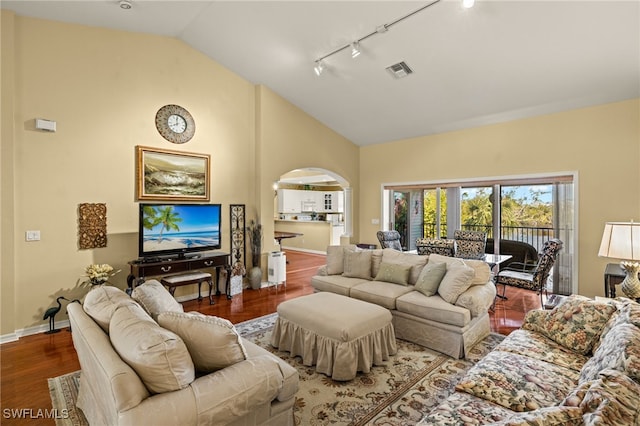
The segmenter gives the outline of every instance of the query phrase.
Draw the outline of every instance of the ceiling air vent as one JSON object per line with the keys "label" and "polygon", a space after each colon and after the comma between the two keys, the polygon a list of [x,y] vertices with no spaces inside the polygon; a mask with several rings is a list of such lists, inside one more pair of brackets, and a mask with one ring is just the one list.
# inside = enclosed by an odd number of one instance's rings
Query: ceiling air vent
{"label": "ceiling air vent", "polygon": [[407,76],[413,72],[409,66],[403,61],[396,64],[390,66],[386,68],[390,74],[396,78],[397,79],[402,78]]}

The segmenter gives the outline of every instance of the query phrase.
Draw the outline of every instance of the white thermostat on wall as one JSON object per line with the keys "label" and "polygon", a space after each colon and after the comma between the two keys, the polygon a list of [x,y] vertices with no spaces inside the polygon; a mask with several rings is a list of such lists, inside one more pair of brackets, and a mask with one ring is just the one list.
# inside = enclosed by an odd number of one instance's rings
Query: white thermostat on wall
{"label": "white thermostat on wall", "polygon": [[36,119],[35,122],[35,128],[39,130],[42,130],[51,132],[55,132],[56,130],[56,122],[51,120],[41,119]]}

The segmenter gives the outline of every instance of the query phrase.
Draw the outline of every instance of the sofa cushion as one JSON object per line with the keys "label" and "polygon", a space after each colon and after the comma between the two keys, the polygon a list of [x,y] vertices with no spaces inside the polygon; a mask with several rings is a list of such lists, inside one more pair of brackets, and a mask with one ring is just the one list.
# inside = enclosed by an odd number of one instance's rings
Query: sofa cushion
{"label": "sofa cushion", "polygon": [[328,275],[338,275],[344,273],[344,251],[346,250],[353,251],[357,250],[355,245],[349,245],[345,246],[339,245],[327,246],[326,264]]}
{"label": "sofa cushion", "polygon": [[592,300],[582,296],[575,295],[570,297],[551,311],[546,311],[542,314],[535,314],[536,322],[525,319],[522,328],[537,331],[567,348],[579,353],[586,355],[590,353],[594,344],[599,337],[602,329],[612,314],[616,309],[614,304]]}
{"label": "sofa cushion", "polygon": [[326,291],[346,296],[350,295],[351,288],[359,284],[370,281],[368,279],[356,278],[351,278],[340,275],[322,276],[316,276],[311,277],[311,286],[317,291]]}
{"label": "sofa cushion", "polygon": [[423,256],[412,253],[402,252],[388,248],[382,250],[382,263],[400,264],[412,266],[408,281],[411,286],[415,284],[421,271],[428,261],[428,256]]}
{"label": "sofa cushion", "polygon": [[390,309],[396,309],[396,299],[404,294],[413,291],[412,287],[408,286],[392,285],[386,282],[374,281],[365,281],[365,282],[358,284],[351,288],[350,297],[365,301]]}
{"label": "sofa cushion", "polygon": [[183,312],[183,308],[162,284],[156,280],[149,280],[135,287],[132,292],[131,297],[138,302],[153,319],[157,321],[157,317],[160,313],[168,311],[177,312]]}
{"label": "sofa cushion", "polygon": [[517,354],[494,350],[473,366],[455,387],[457,391],[466,392],[476,396],[518,412],[530,411],[543,407],[558,405],[575,386],[579,373],[575,371]]}
{"label": "sofa cushion", "polygon": [[158,321],[159,325],[177,334],[185,343],[197,371],[207,373],[221,369],[247,359],[247,355],[238,333],[232,323],[226,319],[202,314],[198,312],[165,312],[158,315]]}
{"label": "sofa cushion", "polygon": [[452,392],[447,399],[431,410],[417,425],[420,426],[432,426],[436,425],[441,426],[478,425],[490,424],[498,420],[511,418],[514,414],[512,411],[497,405],[463,392]]}
{"label": "sofa cushion", "polygon": [[583,411],[579,407],[559,406],[551,406],[538,409],[533,411],[521,413],[511,416],[507,419],[499,422],[491,423],[492,426],[574,426],[583,425]]}
{"label": "sofa cushion", "polygon": [[447,264],[447,271],[442,280],[438,288],[438,293],[443,299],[452,304],[455,304],[459,296],[471,286],[471,281],[474,275],[473,269],[463,264]]}
{"label": "sofa cushion", "polygon": [[448,324],[459,327],[465,327],[471,320],[471,316],[469,310],[461,307],[455,306],[445,301],[438,294],[428,297],[417,291],[412,291],[398,297],[395,302],[396,308],[399,311],[422,318],[444,324]]}
{"label": "sofa cushion", "polygon": [[497,350],[519,354],[573,370],[579,373],[589,358],[568,349],[539,333],[521,328],[513,331],[494,349]]}
{"label": "sofa cushion", "polygon": [[161,327],[151,319],[145,311],[138,305],[126,305],[118,308],[113,315],[110,325],[110,340],[115,350],[126,363],[134,369],[147,388],[152,393],[162,393],[182,389],[188,386],[195,379],[195,369],[187,348],[183,341],[174,333]]}
{"label": "sofa cushion", "polygon": [[620,323],[611,329],[606,335],[602,342],[589,360],[585,364],[581,372],[580,381],[586,381],[595,379],[600,371],[607,369],[612,369],[620,371],[626,374],[640,383],[640,329],[633,325],[628,323]]}
{"label": "sofa cushion", "polygon": [[342,275],[346,277],[366,279],[370,280],[372,276],[371,271],[371,252],[367,250],[361,251],[345,251],[344,256],[344,271]]}
{"label": "sofa cushion", "polygon": [[640,404],[638,404],[638,395],[640,395],[640,384],[618,371],[606,369],[600,372],[595,380],[583,382],[567,396],[562,405],[580,407],[584,413],[583,418],[584,424],[588,426],[603,426],[636,425],[640,424]]}
{"label": "sofa cushion", "polygon": [[378,272],[374,279],[377,281],[383,281],[396,284],[403,285],[408,285],[408,280],[411,269],[411,265],[396,264],[384,262],[380,264]]}
{"label": "sofa cushion", "polygon": [[440,255],[438,254],[429,254],[429,262],[445,263],[448,265],[458,265],[463,264],[470,267],[474,270],[474,275],[470,285],[481,285],[491,280],[491,271],[488,264],[482,260],[464,259]]}
{"label": "sofa cushion", "polygon": [[439,286],[446,272],[446,263],[429,262],[423,268],[419,275],[414,288],[428,297],[436,294]]}
{"label": "sofa cushion", "polygon": [[85,297],[83,304],[83,310],[107,333],[109,333],[109,325],[113,315],[117,308],[123,305],[132,304],[136,304],[135,301],[119,288],[105,285],[99,285],[92,287]]}

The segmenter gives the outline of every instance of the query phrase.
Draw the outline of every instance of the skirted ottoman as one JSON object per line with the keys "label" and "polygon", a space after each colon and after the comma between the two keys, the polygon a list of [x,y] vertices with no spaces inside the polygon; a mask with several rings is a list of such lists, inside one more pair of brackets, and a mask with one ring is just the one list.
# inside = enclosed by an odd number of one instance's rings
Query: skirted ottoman
{"label": "skirted ottoman", "polygon": [[316,370],[336,380],[343,381],[354,379],[358,371],[368,373],[372,365],[380,365],[397,351],[395,335],[389,310],[374,304],[327,292],[321,292],[282,302],[277,308],[278,316],[271,337],[271,345],[294,356],[301,356],[303,364],[307,366],[316,365]]}

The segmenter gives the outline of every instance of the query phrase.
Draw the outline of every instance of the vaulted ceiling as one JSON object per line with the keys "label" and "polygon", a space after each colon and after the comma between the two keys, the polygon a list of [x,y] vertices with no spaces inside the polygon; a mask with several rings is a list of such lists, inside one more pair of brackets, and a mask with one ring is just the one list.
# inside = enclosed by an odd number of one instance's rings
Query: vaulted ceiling
{"label": "vaulted ceiling", "polygon": [[[463,9],[459,0],[442,0],[413,15],[405,17],[431,2],[407,1],[153,1],[131,0],[132,9],[120,9],[118,0],[58,1],[2,1],[1,7],[25,16],[176,37],[249,81],[266,86],[339,133],[360,146],[465,128],[632,98],[640,96],[640,1],[571,1],[476,0],[475,8]],[[325,58],[326,69],[319,77],[313,71],[314,61],[375,31],[361,43],[362,54],[353,60],[349,48]],[[385,68],[404,60],[414,72],[405,78],[395,79]]]}

